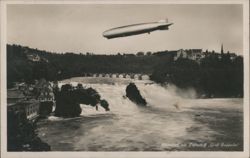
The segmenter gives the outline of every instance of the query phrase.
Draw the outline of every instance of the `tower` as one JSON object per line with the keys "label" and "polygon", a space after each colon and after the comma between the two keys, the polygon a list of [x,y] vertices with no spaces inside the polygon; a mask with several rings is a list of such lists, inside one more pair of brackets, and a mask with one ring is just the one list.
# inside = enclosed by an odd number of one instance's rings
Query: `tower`
{"label": "tower", "polygon": [[224,54],[223,45],[222,43],[221,48],[221,54]]}

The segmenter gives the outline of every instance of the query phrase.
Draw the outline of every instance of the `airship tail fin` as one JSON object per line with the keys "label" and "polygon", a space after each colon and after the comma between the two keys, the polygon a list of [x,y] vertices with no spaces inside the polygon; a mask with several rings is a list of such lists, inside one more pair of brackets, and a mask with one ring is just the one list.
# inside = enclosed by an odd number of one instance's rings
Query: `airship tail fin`
{"label": "airship tail fin", "polygon": [[160,23],[168,23],[168,19],[167,18],[165,19],[157,21]]}

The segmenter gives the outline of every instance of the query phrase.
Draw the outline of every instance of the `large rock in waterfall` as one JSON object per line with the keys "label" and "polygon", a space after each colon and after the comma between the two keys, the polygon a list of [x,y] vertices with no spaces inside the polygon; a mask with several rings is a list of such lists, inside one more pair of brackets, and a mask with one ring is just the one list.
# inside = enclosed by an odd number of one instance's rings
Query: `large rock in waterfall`
{"label": "large rock in waterfall", "polygon": [[81,114],[82,108],[81,110],[80,104],[84,104],[89,105],[95,107],[99,102],[103,108],[107,111],[109,110],[109,104],[104,100],[99,99],[101,98],[97,91],[96,90],[92,88],[88,88],[86,89],[80,84],[75,87],[69,84],[68,84],[61,86],[61,91],[57,90],[55,93],[56,104],[55,115],[55,116],[64,117],[77,117]]}
{"label": "large rock in waterfall", "polygon": [[76,97],[76,93],[72,86],[73,85],[68,84],[61,86],[61,91],[57,91],[55,94],[56,106],[55,112],[55,116],[62,117],[76,117],[80,115],[81,111],[80,105],[76,103],[79,102],[75,99]]}
{"label": "large rock in waterfall", "polygon": [[108,102],[106,100],[102,100],[101,99],[100,104],[106,111],[110,111]]}
{"label": "large rock in waterfall", "polygon": [[141,95],[138,89],[134,83],[130,83],[126,88],[126,95],[130,100],[138,105],[145,106],[146,106],[147,102],[146,101]]}

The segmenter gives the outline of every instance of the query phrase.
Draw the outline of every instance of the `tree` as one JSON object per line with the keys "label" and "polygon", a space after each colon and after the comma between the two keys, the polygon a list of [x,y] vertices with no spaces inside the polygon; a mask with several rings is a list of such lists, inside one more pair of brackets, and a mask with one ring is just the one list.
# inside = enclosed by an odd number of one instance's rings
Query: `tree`
{"label": "tree", "polygon": [[145,54],[148,56],[152,55],[152,51],[151,53],[150,51]]}
{"label": "tree", "polygon": [[144,56],[144,52],[137,52],[137,54],[135,55],[140,56]]}

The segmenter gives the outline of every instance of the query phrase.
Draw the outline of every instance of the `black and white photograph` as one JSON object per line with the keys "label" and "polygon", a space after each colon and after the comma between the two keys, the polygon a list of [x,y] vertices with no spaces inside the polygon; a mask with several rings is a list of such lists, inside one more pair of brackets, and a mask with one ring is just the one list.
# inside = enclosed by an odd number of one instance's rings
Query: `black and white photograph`
{"label": "black and white photograph", "polygon": [[115,153],[121,156],[128,157],[142,154],[155,157],[159,154],[163,157],[168,157],[168,153],[190,155],[198,153],[206,157],[208,153],[214,156],[248,157],[249,149],[249,90],[249,2],[245,0],[233,1],[212,0],[206,3],[199,1],[185,1],[181,3],[167,1],[96,1],[92,2],[88,1],[2,1],[1,6],[2,37],[1,46],[1,149],[3,157],[18,157],[24,154],[37,154],[48,157],[50,153],[62,154],[58,157],[80,155],[97,153],[99,157],[105,157],[105,153]]}

